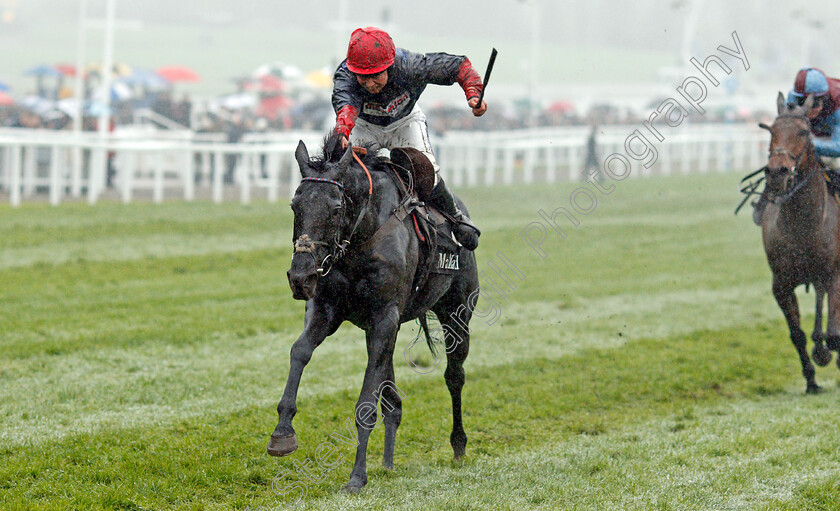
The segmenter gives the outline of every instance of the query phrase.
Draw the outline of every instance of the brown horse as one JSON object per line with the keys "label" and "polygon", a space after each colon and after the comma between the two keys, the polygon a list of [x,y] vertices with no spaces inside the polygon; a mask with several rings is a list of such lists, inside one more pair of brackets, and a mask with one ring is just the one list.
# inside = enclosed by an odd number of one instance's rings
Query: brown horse
{"label": "brown horse", "polygon": [[[806,392],[816,393],[822,390],[815,380],[815,371],[807,352],[807,338],[800,326],[800,315],[794,289],[801,284],[813,285],[816,292],[816,316],[815,320],[813,358],[818,365],[824,366],[831,362],[831,351],[840,349],[840,229],[838,225],[838,205],[829,191],[822,167],[814,152],[809,121],[806,115],[812,105],[813,98],[809,97],[802,106],[788,106],[783,95],[779,93],[777,104],[779,114],[772,126],[760,125],[771,132],[768,164],[765,171],[766,185],[765,193],[769,201],[761,222],[764,248],[773,277],[772,287],[774,296],[784,315],[790,331],[790,336],[799,356],[807,383]],[[828,313],[827,336],[822,329],[822,301],[828,294]]]}

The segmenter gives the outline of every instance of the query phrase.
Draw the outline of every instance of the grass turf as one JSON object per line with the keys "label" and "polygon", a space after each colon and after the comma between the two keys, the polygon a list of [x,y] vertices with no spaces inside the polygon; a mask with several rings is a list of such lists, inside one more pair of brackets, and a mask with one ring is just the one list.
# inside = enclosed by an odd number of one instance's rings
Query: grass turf
{"label": "grass turf", "polygon": [[[520,230],[539,218],[536,210],[566,206],[574,184],[462,191],[483,231],[478,264],[496,260],[500,251],[526,275],[512,292],[498,299],[499,321],[476,318],[464,396],[468,456],[464,464],[451,463],[449,400],[440,370],[421,376],[408,370],[401,354],[416,327],[406,324],[398,342],[397,383],[406,395],[393,473],[380,469],[382,431],[374,431],[369,452],[370,484],[360,496],[336,494],[352,467],[352,448],[339,446],[340,462],[314,483],[300,467],[350,419],[366,361],[362,332],[344,326],[316,352],[304,375],[295,422],[301,449],[289,458],[274,459],[263,453],[288,366],[288,349],[302,326],[302,304],[290,298],[284,275],[290,256],[290,214],[285,205],[131,204],[1,207],[0,368],[0,440],[0,507],[12,509],[272,509],[293,503],[306,488],[305,509],[838,509],[838,445],[833,432],[838,393],[836,366],[817,370],[826,394],[806,397],[797,359],[772,296],[758,232],[746,217],[732,217],[736,175],[718,174],[637,179],[621,182],[565,239],[549,234],[542,259],[520,239]],[[280,497],[274,490],[296,483],[298,490]],[[809,312],[811,295],[805,295],[801,308]]]}

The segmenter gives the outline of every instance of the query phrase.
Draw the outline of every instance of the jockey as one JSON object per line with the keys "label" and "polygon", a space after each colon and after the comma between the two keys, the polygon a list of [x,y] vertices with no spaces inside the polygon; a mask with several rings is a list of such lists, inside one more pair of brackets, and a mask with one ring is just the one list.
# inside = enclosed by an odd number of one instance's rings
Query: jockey
{"label": "jockey", "polygon": [[832,158],[840,157],[840,80],[827,77],[822,71],[816,68],[803,68],[797,73],[793,89],[789,92],[787,101],[789,105],[801,105],[809,95],[814,95],[814,103],[807,115],[811,123],[812,134],[816,137],[820,137],[813,140],[816,156]]}
{"label": "jockey", "polygon": [[[787,102],[789,106],[802,105],[810,94],[814,96],[814,102],[811,108],[806,114],[810,122],[813,139],[813,144],[816,155],[822,159],[824,165],[828,168],[835,171],[839,169],[836,158],[840,157],[840,79],[828,78],[819,68],[807,67],[799,70],[796,76],[793,89],[788,93]],[[756,204],[753,218],[756,224],[760,225],[763,212],[767,202],[763,194]]]}
{"label": "jockey", "polygon": [[455,232],[456,239],[468,250],[476,249],[480,232],[466,215],[457,206],[453,196],[439,175],[439,168],[432,150],[425,116],[416,103],[428,84],[451,85],[458,81],[465,94],[474,116],[482,116],[487,108],[486,102],[477,103],[483,87],[480,77],[466,57],[440,53],[415,53],[396,47],[388,33],[375,27],[357,28],[351,36],[346,60],[341,63],[335,72],[332,104],[337,116],[335,130],[342,134],[342,146],[370,144],[374,149],[389,150],[398,147],[413,147],[427,156],[435,170],[435,184],[428,202],[457,221]]}

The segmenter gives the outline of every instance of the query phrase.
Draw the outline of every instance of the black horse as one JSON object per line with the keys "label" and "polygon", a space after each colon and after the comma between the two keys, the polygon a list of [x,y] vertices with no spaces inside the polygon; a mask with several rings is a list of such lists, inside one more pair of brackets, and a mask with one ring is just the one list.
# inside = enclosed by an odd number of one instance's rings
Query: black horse
{"label": "black horse", "polygon": [[[444,377],[452,398],[453,427],[450,438],[456,460],[464,455],[467,438],[462,425],[461,392],[464,382],[463,365],[469,350],[469,323],[479,288],[476,262],[473,252],[461,250],[459,254],[459,271],[454,274],[428,273],[418,283],[417,276],[423,273],[425,259],[413,217],[397,214],[405,202],[388,160],[369,153],[361,158],[350,149],[342,150],[336,136],[328,136],[324,141],[323,158],[310,158],[305,144],[301,140],[295,154],[303,178],[292,201],[294,216],[294,252],[288,278],[295,299],[306,300],[305,324],[303,331],[291,348],[289,376],[278,409],[279,421],[268,445],[268,453],[275,456],[288,455],[297,449],[296,435],[291,423],[296,411],[296,397],[302,373],[314,350],[345,321],[349,321],[366,332],[368,363],[355,413],[358,441],[355,463],[345,490],[358,490],[367,483],[366,452],[369,435],[377,420],[376,404],[381,398],[385,432],[384,467],[392,469],[396,431],[401,421],[401,395],[395,387],[393,359],[397,334],[401,323],[417,318],[423,320],[430,309],[439,319],[445,335],[447,366]],[[466,212],[464,205],[458,200],[460,208]]]}

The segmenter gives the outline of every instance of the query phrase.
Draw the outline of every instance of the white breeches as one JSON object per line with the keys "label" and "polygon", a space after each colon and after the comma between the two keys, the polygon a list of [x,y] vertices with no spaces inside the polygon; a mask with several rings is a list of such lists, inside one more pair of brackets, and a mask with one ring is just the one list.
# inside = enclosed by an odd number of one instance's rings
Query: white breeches
{"label": "white breeches", "polygon": [[377,150],[379,154],[388,155],[391,149],[399,147],[409,147],[419,150],[428,157],[435,170],[435,186],[439,181],[439,167],[433,152],[428,133],[426,117],[416,104],[409,115],[387,126],[381,126],[370,123],[360,118],[356,122],[350,136],[350,143],[353,145],[372,144],[373,149]]}

